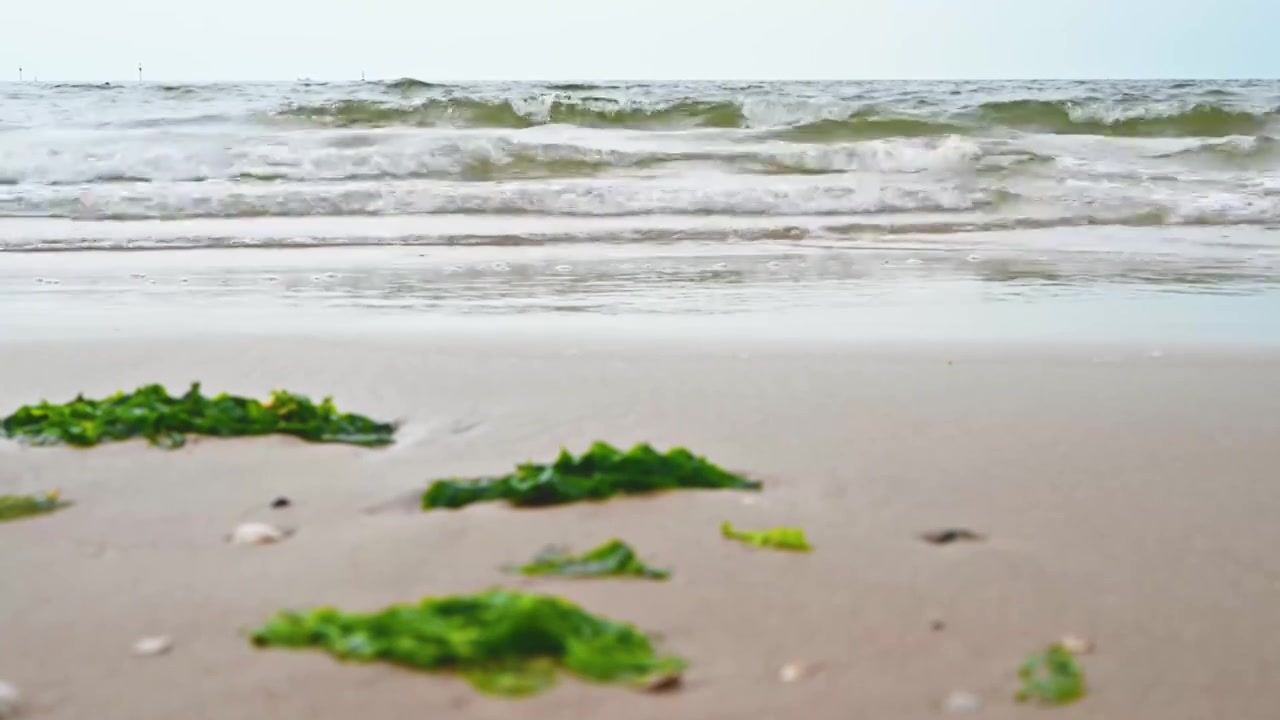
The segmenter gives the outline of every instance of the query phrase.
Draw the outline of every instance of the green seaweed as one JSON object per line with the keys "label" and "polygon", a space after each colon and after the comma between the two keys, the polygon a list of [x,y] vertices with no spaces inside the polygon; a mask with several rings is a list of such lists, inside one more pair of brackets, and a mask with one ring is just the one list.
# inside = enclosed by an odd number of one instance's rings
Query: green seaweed
{"label": "green seaweed", "polygon": [[505,500],[515,506],[545,506],[608,498],[617,494],[639,494],[679,488],[722,489],[759,489],[761,485],[725,470],[680,447],[662,454],[644,442],[624,452],[604,442],[596,442],[583,454],[575,456],[564,449],[552,464],[527,463],[518,465],[514,473],[497,477],[468,479],[449,478],[432,482],[421,500],[424,510],[461,507],[478,502]]}
{"label": "green seaweed", "polygon": [[266,401],[224,394],[208,397],[201,394],[199,383],[193,383],[187,393],[174,398],[159,384],[146,385],[128,394],[121,392],[100,400],[86,399],[82,394],[65,404],[42,403],[22,407],[0,423],[0,434],[36,445],[65,444],[86,447],[105,442],[145,437],[155,446],[174,449],[183,445],[189,433],[223,437],[286,434],[314,442],[340,442],[372,447],[392,443],[396,425],[377,422],[363,416],[339,412],[329,397],[317,404],[306,397],[281,390],[272,392]]}
{"label": "green seaweed", "polygon": [[555,684],[559,669],[601,683],[642,684],[656,677],[682,670],[684,660],[656,655],[647,636],[632,625],[601,618],[559,597],[496,589],[470,595],[427,597],[415,604],[394,605],[370,614],[346,613],[327,607],[303,613],[287,611],[278,614],[250,636],[254,645],[298,648],[321,647],[344,661],[368,662],[380,660],[422,670],[458,672],[480,691],[497,695],[516,696],[538,693]]}
{"label": "green seaweed", "polygon": [[61,501],[60,494],[56,491],[52,491],[42,495],[0,495],[0,522],[9,521],[27,517],[51,513],[67,505],[65,501]]}
{"label": "green seaweed", "polygon": [[1080,699],[1087,693],[1083,672],[1071,652],[1060,644],[1055,643],[1044,650],[1033,653],[1025,660],[1018,673],[1022,686],[1016,695],[1017,702],[1033,701],[1043,705],[1065,705]]}
{"label": "green seaweed", "polygon": [[804,552],[812,551],[802,529],[791,527],[781,527],[755,531],[738,530],[733,527],[729,521],[724,521],[721,526],[721,533],[723,537],[759,547]]}
{"label": "green seaweed", "polygon": [[560,548],[548,548],[534,558],[532,562],[515,569],[524,575],[543,575],[581,577],[594,577],[628,575],[657,579],[666,579],[671,573],[667,570],[650,567],[639,560],[633,548],[621,540],[613,539],[582,555],[572,555]]}

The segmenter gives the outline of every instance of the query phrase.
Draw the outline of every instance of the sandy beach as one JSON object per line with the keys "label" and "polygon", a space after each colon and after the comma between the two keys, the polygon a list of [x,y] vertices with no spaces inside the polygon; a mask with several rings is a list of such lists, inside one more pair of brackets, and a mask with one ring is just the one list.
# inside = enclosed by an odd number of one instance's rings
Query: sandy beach
{"label": "sandy beach", "polygon": [[[0,418],[29,403],[96,397],[153,383],[262,398],[281,388],[402,426],[391,447],[315,446],[284,437],[192,441],[174,452],[131,441],[78,450],[0,442],[0,495],[62,491],[69,508],[0,525],[0,679],[22,692],[18,720],[307,720],[392,719],[809,720],[1056,717],[1119,720],[1274,720],[1280,716],[1280,485],[1280,82],[1271,80],[731,81],[478,81],[386,76],[265,82],[160,82],[149,75],[129,83],[0,82]],[[569,680],[537,697],[506,701],[479,694],[462,679],[251,645],[248,634],[279,610],[331,606],[357,612],[499,586],[562,595],[593,613],[635,624],[690,664],[681,689],[660,695]],[[417,501],[433,478],[497,474],[597,442],[685,447],[764,483],[764,492],[684,492],[532,511],[487,505],[424,514]],[[555,544],[584,552],[615,537],[632,544],[645,563],[674,572],[669,582],[527,578],[502,571]],[[1043,709],[1014,703],[1022,660],[1067,635],[1097,644],[1081,658],[1089,694],[1073,706]],[[723,521],[745,529],[800,526],[817,550],[807,555],[758,550],[720,537]],[[274,546],[232,545],[226,536],[244,522],[273,523],[295,533]],[[934,546],[919,536],[937,529],[969,529],[982,540]],[[762,59],[775,42],[745,43],[715,19],[713,34]],[[169,636],[169,653],[135,656],[136,641]],[[337,63],[350,48],[337,40],[307,44]],[[227,53],[166,52],[172,59],[204,57],[226,73]],[[700,34],[682,36],[677,46],[711,57]],[[507,45],[483,23],[479,53]],[[537,41],[581,56],[581,32],[568,41]],[[797,37],[809,48],[870,46]],[[1016,32],[1040,56],[1044,32]],[[915,56],[934,43],[915,38],[897,49]],[[1125,20],[1151,38],[1184,37]],[[311,77],[304,65],[261,72]],[[999,72],[1028,70],[1013,58]]]}
{"label": "sandy beach", "polygon": [[[156,381],[259,396],[276,387],[335,397],[344,409],[405,421],[396,445],[379,450],[308,445],[292,440],[199,441],[172,453],[129,442],[82,451],[0,444],[0,494],[60,489],[75,504],[59,514],[0,525],[0,677],[23,689],[25,719],[459,717],[463,718],[920,718],[942,716],[945,697],[959,689],[982,697],[981,717],[1176,719],[1275,717],[1274,677],[1280,676],[1280,561],[1276,557],[1280,410],[1274,352],[1206,349],[1165,353],[1087,346],[1071,349],[935,345],[852,347],[819,343],[636,342],[550,333],[537,338],[439,332],[413,338],[336,335],[13,341],[0,348],[0,406],[99,394]],[[515,701],[481,697],[461,680],[378,665],[341,665],[322,653],[254,650],[245,633],[280,608],[325,605],[370,610],[427,595],[469,592],[498,585],[559,594],[660,635],[660,648],[690,659],[685,688],[660,696],[566,681],[543,696]],[[690,492],[520,512],[493,505],[422,514],[414,497],[434,477],[492,472],[596,440],[682,444],[767,483],[755,502],[738,492]],[[631,541],[650,562],[675,570],[667,583],[523,579],[500,572],[551,543],[585,547],[615,536]],[[1098,648],[1082,659],[1091,694],[1075,706],[1045,711],[1014,704],[1015,672],[1023,656],[1066,633],[1088,637]],[[754,551],[717,536],[722,519],[746,526],[799,525],[817,550],[810,556]],[[229,546],[224,537],[238,522],[269,521],[298,531],[282,545]],[[959,526],[986,534],[985,542],[933,546],[917,533]],[[134,657],[129,646],[148,635],[171,635],[176,647],[161,657]],[[779,668],[797,661],[820,670],[792,684],[779,681]],[[277,495],[294,501],[288,510],[268,509]]]}

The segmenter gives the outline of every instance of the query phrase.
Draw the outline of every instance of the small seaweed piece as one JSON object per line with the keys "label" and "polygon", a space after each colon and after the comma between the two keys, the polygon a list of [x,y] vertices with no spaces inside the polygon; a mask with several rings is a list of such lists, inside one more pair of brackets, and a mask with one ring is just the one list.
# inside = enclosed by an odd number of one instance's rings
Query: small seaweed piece
{"label": "small seaweed piece", "polygon": [[0,496],[0,522],[51,513],[69,504],[62,500],[58,491],[52,491],[42,495],[6,495]]}
{"label": "small seaweed piece", "polygon": [[438,508],[457,508],[477,502],[504,500],[516,506],[545,506],[608,498],[617,494],[639,494],[679,488],[758,490],[762,485],[725,470],[683,448],[675,448],[662,454],[646,443],[639,444],[624,452],[604,442],[596,442],[583,454],[575,456],[563,449],[552,464],[527,463],[518,465],[514,473],[498,477],[467,479],[450,478],[433,481],[422,497],[423,510]]}
{"label": "small seaweed piece", "polygon": [[685,664],[680,658],[656,656],[649,638],[634,626],[594,615],[559,597],[493,589],[478,594],[424,598],[416,604],[394,605],[370,614],[347,613],[328,607],[305,612],[282,611],[250,636],[255,646],[320,647],[344,661],[366,662],[380,660],[428,671],[453,671],[462,674],[478,691],[515,697],[540,692],[554,685],[559,669],[602,683],[624,683],[642,687],[656,677],[682,670]]}
{"label": "small seaweed piece", "polygon": [[288,434],[313,442],[337,442],[368,446],[391,444],[396,427],[391,423],[380,423],[363,416],[339,412],[329,397],[316,404],[306,397],[282,390],[274,391],[266,401],[224,394],[208,397],[201,394],[199,383],[193,383],[186,394],[174,397],[158,384],[144,386],[128,394],[121,392],[98,401],[79,395],[72,401],[58,405],[47,401],[22,407],[0,422],[0,434],[36,445],[64,444],[85,447],[105,442],[145,437],[154,445],[167,448],[181,447],[190,433],[224,437]]}
{"label": "small seaweed piece", "polygon": [[1087,693],[1083,672],[1071,652],[1059,643],[1054,643],[1044,650],[1033,653],[1024,661],[1018,673],[1022,686],[1016,696],[1018,702],[1034,701],[1044,705],[1065,705],[1080,699]]}
{"label": "small seaweed piece", "polygon": [[650,567],[639,560],[633,548],[621,540],[613,539],[586,553],[575,556],[560,548],[549,548],[538,554],[531,562],[515,569],[524,575],[545,575],[583,577],[630,575],[655,579],[666,579],[671,573],[667,570]]}
{"label": "small seaweed piece", "polygon": [[760,547],[793,551],[808,552],[812,550],[801,528],[781,527],[755,531],[738,530],[733,527],[729,521],[724,521],[721,526],[721,533],[723,537]]}

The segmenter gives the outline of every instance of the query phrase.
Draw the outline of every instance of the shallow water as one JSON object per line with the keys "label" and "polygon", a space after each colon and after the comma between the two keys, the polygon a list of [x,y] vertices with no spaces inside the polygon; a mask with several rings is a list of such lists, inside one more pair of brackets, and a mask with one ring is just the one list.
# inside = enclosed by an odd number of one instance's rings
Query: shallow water
{"label": "shallow water", "polygon": [[[620,335],[624,337],[673,336],[868,342],[907,340],[1138,344],[1145,348],[1184,345],[1280,346],[1280,287],[1273,257],[1262,263],[1249,245],[1196,257],[1194,251],[1115,253],[1066,238],[1027,238],[1028,230],[989,234],[968,248],[934,243],[927,237],[848,248],[799,241],[560,244],[537,246],[374,247],[287,249],[246,248],[167,251],[12,254],[0,267],[0,333],[9,338],[161,335],[384,333],[418,335],[460,330],[504,334],[555,332]],[[1216,239],[1200,229],[1184,229],[1183,244]],[[1142,239],[1093,237],[1093,241],[1142,243]],[[1120,235],[1147,232],[1120,227]],[[1051,236],[1065,231],[1036,231]]]}

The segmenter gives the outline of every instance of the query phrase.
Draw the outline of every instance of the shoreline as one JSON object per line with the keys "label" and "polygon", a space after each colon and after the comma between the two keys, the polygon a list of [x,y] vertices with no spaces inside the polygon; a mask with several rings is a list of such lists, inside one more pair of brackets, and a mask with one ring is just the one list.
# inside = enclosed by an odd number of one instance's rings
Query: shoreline
{"label": "shoreline", "polygon": [[567,337],[693,342],[711,339],[731,345],[758,341],[867,348],[889,345],[1100,346],[1140,348],[1154,352],[1200,347],[1239,350],[1280,348],[1280,327],[1266,321],[1280,313],[1280,286],[1274,285],[1264,251],[1244,245],[1236,258],[1129,256],[1092,247],[1054,252],[1030,245],[1018,248],[1016,232],[1002,245],[942,249],[902,242],[836,248],[784,242],[712,243],[689,242],[462,247],[231,248],[208,250],[7,254],[0,275],[0,335],[11,341],[30,339],[165,337],[193,335],[416,337],[521,337],[546,333]]}
{"label": "shoreline", "polygon": [[[2,413],[44,397],[57,401],[157,382],[260,395],[275,387],[333,397],[342,410],[406,421],[396,446],[380,450],[310,445],[286,439],[200,440],[172,453],[129,442],[79,451],[0,444],[0,493],[59,489],[76,504],[54,515],[0,525],[0,575],[24,579],[0,592],[0,618],[6,618],[0,676],[23,689],[31,718],[313,717],[318,720],[413,713],[472,718],[599,716],[630,718],[850,717],[941,717],[943,700],[955,689],[979,694],[984,717],[1015,718],[1040,711],[1012,703],[1016,668],[1026,654],[1067,633],[1090,637],[1099,649],[1081,659],[1091,694],[1055,717],[1269,718],[1269,680],[1280,673],[1280,651],[1262,640],[1280,630],[1275,602],[1278,490],[1269,481],[1280,462],[1280,400],[1263,390],[1275,375],[1271,352],[1122,353],[1104,361],[1085,350],[879,346],[777,345],[672,339],[667,344],[507,335],[353,338],[335,333],[319,337],[45,341],[30,339],[0,347],[0,387]],[[485,699],[456,677],[423,675],[382,665],[343,665],[318,652],[256,651],[242,634],[278,609],[329,604],[355,610],[497,585],[553,593],[660,635],[660,648],[691,660],[686,688],[663,697],[566,680],[547,694],[519,701]],[[519,512],[494,505],[423,515],[405,505],[433,477],[489,473],[596,440],[686,445],[714,462],[765,480],[757,504],[726,491],[680,493]],[[646,560],[676,570],[667,583],[511,578],[498,570],[554,542],[584,549],[615,535],[632,543]],[[747,526],[802,526],[817,550],[808,556],[753,551],[717,537],[723,519]],[[298,529],[280,546],[237,547],[223,541],[233,525],[254,519]],[[984,533],[986,542],[935,547],[916,538],[924,530],[956,526]],[[172,634],[174,651],[158,658],[130,657],[129,647],[139,636]],[[783,664],[819,663],[822,673],[790,684],[777,680]],[[295,501],[288,511],[267,509],[278,494]]]}

